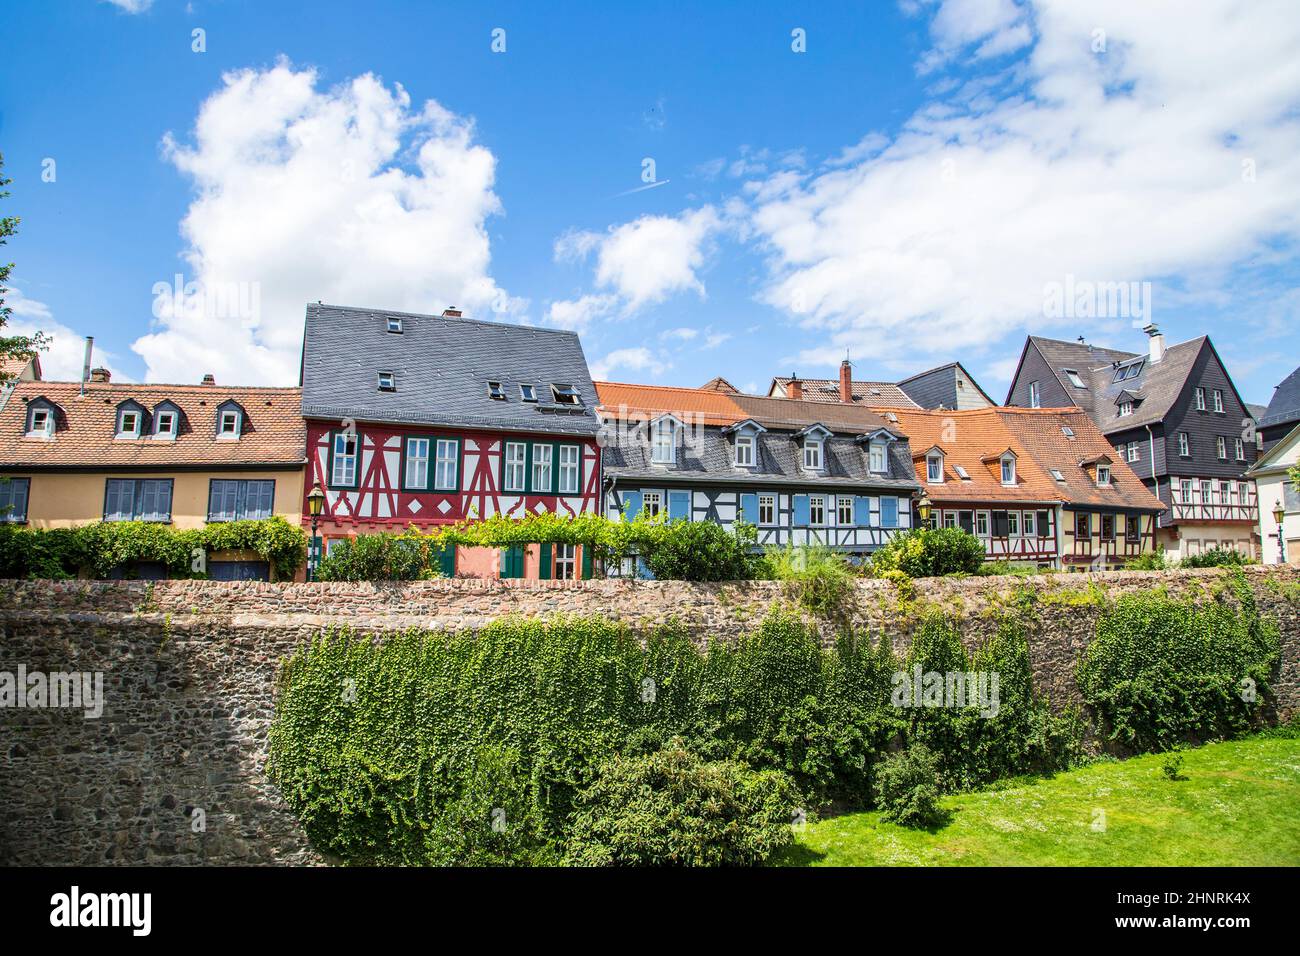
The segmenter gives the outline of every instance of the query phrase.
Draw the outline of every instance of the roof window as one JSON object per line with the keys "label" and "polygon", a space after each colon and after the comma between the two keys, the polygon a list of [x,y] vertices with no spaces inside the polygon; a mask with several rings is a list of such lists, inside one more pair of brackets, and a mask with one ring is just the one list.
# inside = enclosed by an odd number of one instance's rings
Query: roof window
{"label": "roof window", "polygon": [[506,401],[506,395],[501,382],[497,381],[488,381],[489,397],[494,400],[502,401]]}
{"label": "roof window", "polygon": [[551,386],[555,401],[558,404],[572,406],[577,406],[581,405],[581,399],[576,389],[572,385],[555,383]]}

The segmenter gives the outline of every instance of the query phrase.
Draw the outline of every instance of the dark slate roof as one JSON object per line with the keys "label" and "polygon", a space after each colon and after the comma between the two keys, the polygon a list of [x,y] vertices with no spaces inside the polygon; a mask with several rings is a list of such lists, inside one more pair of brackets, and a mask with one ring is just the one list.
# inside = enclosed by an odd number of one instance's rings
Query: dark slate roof
{"label": "dark slate roof", "polygon": [[889,477],[869,473],[867,448],[849,436],[834,436],[825,442],[826,470],[824,475],[811,475],[801,468],[801,446],[793,430],[770,430],[758,435],[756,468],[734,467],[734,435],[725,434],[721,427],[686,428],[681,436],[675,466],[651,464],[650,449],[641,429],[634,430],[611,430],[603,450],[604,472],[610,477],[670,482],[802,485],[812,487],[868,486],[909,491],[917,487],[907,440],[890,442]]}
{"label": "dark slate roof", "polygon": [[1247,412],[1258,422],[1267,413],[1267,406],[1254,403],[1246,403]]}
{"label": "dark slate roof", "polygon": [[1259,426],[1271,426],[1300,421],[1300,368],[1297,368],[1277,386],[1267,409],[1259,420]]}
{"label": "dark slate roof", "polygon": [[[577,333],[456,317],[424,315],[310,303],[306,311],[301,377],[303,417],[586,435],[596,435],[600,426],[594,410],[598,400]],[[551,383],[572,385],[584,403],[578,411],[552,402]],[[377,374],[382,371],[394,373],[397,390],[385,393],[377,389]],[[534,384],[539,402],[521,402],[519,384]],[[506,395],[504,402],[489,398],[488,381],[501,381]],[[403,332],[397,335],[386,330],[389,317],[402,318]]]}
{"label": "dark slate roof", "polygon": [[[1203,336],[1167,347],[1160,363],[1145,361],[1140,375],[1121,382],[1114,382],[1114,363],[1123,363],[1142,358],[1141,354],[1031,336],[1029,340],[1040,352],[1076,405],[1084,410],[1104,433],[1144,426],[1162,421],[1180,396],[1198,356],[1209,340]],[[1132,415],[1120,418],[1117,399],[1126,390],[1141,399]],[[1073,387],[1064,369],[1075,369],[1087,387],[1083,389]]]}
{"label": "dark slate roof", "polygon": [[958,372],[972,384],[990,407],[996,404],[960,362],[952,362],[945,365],[918,373],[898,382],[898,388],[923,409],[958,409],[960,400],[957,389]]}

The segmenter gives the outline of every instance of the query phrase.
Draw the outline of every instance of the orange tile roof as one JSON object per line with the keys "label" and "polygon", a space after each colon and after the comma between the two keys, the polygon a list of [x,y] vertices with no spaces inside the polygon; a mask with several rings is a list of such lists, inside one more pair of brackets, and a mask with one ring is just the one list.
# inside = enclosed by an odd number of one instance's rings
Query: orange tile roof
{"label": "orange tile roof", "polygon": [[[1059,501],[1073,505],[1086,504],[1159,510],[1163,507],[1119,456],[1087,415],[1078,409],[1027,409],[998,407],[956,411],[887,409],[898,418],[898,426],[909,438],[918,476],[928,496],[934,501]],[[944,483],[925,484],[925,454],[936,445],[944,452]],[[1110,487],[1097,487],[1094,472],[1080,464],[1101,454],[1112,458]],[[1009,487],[1001,484],[1000,457],[1009,448],[1016,457],[1016,485]],[[1064,480],[1059,482],[1050,474],[1053,468],[1060,470]],[[970,478],[962,480],[955,467],[961,466]],[[1069,439],[1061,429],[1068,426],[1075,435]]]}
{"label": "orange tile roof", "polygon": [[8,356],[0,359],[0,381],[6,381],[17,377],[30,365],[34,364],[39,378],[39,358],[25,359]]}
{"label": "orange tile roof", "polygon": [[[83,397],[80,382],[17,382],[0,409],[0,467],[8,470],[51,467],[164,467],[182,465],[218,468],[268,464],[297,465],[305,462],[306,433],[301,411],[301,389],[292,388],[227,387],[207,385],[88,383]],[[167,399],[179,407],[184,417],[176,441],[115,438],[118,405],[131,398],[150,411]],[[58,406],[54,440],[25,438],[28,402],[43,397]],[[216,439],[216,407],[233,398],[246,412],[244,432],[238,441]]]}
{"label": "orange tile roof", "polygon": [[704,424],[726,425],[749,417],[733,400],[730,394],[718,390],[596,381],[595,384],[600,404],[597,412],[612,417],[619,417],[625,407],[627,413],[673,414],[680,418],[699,415]]}

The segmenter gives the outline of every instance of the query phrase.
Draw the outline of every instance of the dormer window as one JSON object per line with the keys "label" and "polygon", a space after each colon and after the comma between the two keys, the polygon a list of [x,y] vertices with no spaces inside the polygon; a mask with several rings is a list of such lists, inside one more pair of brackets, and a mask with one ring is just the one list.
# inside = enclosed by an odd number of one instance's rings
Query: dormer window
{"label": "dormer window", "polygon": [[1099,464],[1097,467],[1097,485],[1102,487],[1111,485],[1111,470],[1109,465]]}
{"label": "dormer window", "polygon": [[219,409],[217,439],[233,440],[238,439],[241,433],[242,423],[242,413],[236,408]]}
{"label": "dormer window", "polygon": [[871,442],[869,446],[869,470],[874,474],[882,474],[886,472],[888,459],[886,445],[882,442]]}
{"label": "dormer window", "polygon": [[741,435],[736,437],[735,450],[735,466],[740,467],[753,467],[755,460],[756,435]]}
{"label": "dormer window", "polygon": [[506,401],[506,394],[501,382],[497,381],[488,381],[489,397],[493,400],[502,401]]}
{"label": "dormer window", "polygon": [[939,453],[931,453],[926,457],[927,469],[927,482],[932,484],[944,482],[943,472],[944,462],[943,455]]}
{"label": "dormer window", "polygon": [[132,439],[141,437],[143,414],[137,409],[127,409],[119,410],[116,438]]}
{"label": "dormer window", "polygon": [[387,332],[395,334],[403,334],[403,329],[402,318],[389,316],[387,320]]}
{"label": "dormer window", "polygon": [[177,432],[177,415],[175,411],[168,410],[155,412],[153,438],[164,440],[175,439]]}
{"label": "dormer window", "polygon": [[520,397],[523,402],[536,403],[537,399],[535,386],[531,384],[520,384]]}
{"label": "dormer window", "polygon": [[378,373],[377,386],[379,391],[392,392],[396,392],[395,378],[394,373],[386,371],[382,371]]}
{"label": "dormer window", "polygon": [[651,461],[656,464],[675,464],[676,457],[675,424],[672,418],[664,417],[652,422],[651,441]]}
{"label": "dormer window", "polygon": [[551,387],[556,405],[579,406],[582,404],[581,399],[576,389],[572,385],[555,383]]}
{"label": "dormer window", "polygon": [[1119,416],[1122,417],[1131,416],[1134,411],[1134,405],[1132,401],[1126,401],[1119,404]]}
{"label": "dormer window", "polygon": [[805,439],[803,450],[803,466],[805,470],[814,471],[819,471],[823,469],[824,447],[824,441],[819,437],[809,437]]}
{"label": "dormer window", "polygon": [[28,437],[45,438],[52,438],[54,433],[54,416],[51,409],[44,407],[35,407],[31,409],[29,418]]}
{"label": "dormer window", "polygon": [[1003,455],[1000,460],[1001,474],[1001,483],[1004,485],[1014,485],[1016,481],[1016,460],[1013,455]]}

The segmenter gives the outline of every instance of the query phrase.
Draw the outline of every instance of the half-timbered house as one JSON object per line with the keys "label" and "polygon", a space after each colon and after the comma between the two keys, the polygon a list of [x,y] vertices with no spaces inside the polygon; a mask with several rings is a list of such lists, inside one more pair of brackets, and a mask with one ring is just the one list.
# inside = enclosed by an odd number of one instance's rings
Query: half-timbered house
{"label": "half-timbered house", "polygon": [[[468,319],[455,309],[435,316],[316,304],[307,306],[302,362],[302,413],[307,425],[307,493],[318,483],[327,498],[320,526],[325,548],[340,537],[415,527],[422,529],[501,514],[519,517],[532,513],[580,514],[597,511],[601,481],[596,396],[578,337],[571,332]],[[462,547],[444,556],[442,570],[448,575],[561,578],[591,575],[591,563],[580,547],[533,545],[502,551]]]}
{"label": "half-timbered house", "polygon": [[604,508],[608,517],[629,519],[643,512],[696,521],[714,521],[728,528],[739,519],[757,526],[759,546],[823,544],[860,558],[879,548],[895,531],[912,527],[912,497],[917,487],[906,438],[877,414],[859,406],[817,405],[796,400],[753,396],[711,388],[696,389],[597,382],[601,403],[606,484]]}

